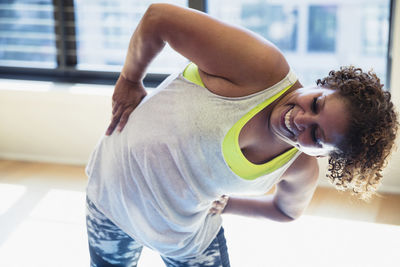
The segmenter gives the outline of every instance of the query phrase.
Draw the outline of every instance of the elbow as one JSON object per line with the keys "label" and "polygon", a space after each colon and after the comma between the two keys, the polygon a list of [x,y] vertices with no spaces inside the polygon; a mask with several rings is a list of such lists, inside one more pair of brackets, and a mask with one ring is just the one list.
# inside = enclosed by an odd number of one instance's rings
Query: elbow
{"label": "elbow", "polygon": [[163,4],[151,4],[147,9],[145,13],[142,18],[140,23],[136,30],[138,32],[137,36],[140,36],[139,40],[145,44],[142,45],[149,47],[154,45],[158,47],[159,45],[163,45],[165,42],[163,38],[163,35],[165,20],[166,17],[163,11]]}
{"label": "elbow", "polygon": [[174,14],[173,15],[174,6],[169,4],[159,3],[152,3],[148,8],[142,18],[144,26],[149,34],[159,37],[164,42],[170,33],[169,32],[171,29],[171,21],[173,20]]}
{"label": "elbow", "polygon": [[152,3],[154,4],[150,4],[143,16],[142,19],[143,23],[154,33],[159,33],[160,31],[168,21],[168,20],[170,16],[170,5],[161,3]]}
{"label": "elbow", "polygon": [[153,3],[149,5],[145,13],[145,15],[152,15],[157,14],[158,11],[159,13],[160,7],[163,4],[157,3]]}
{"label": "elbow", "polygon": [[281,208],[275,201],[273,202],[276,209],[280,214],[280,220],[278,221],[285,222],[291,222],[297,220],[302,214],[302,212],[296,211],[290,211],[286,209]]}
{"label": "elbow", "polygon": [[294,210],[290,211],[289,211],[286,213],[288,217],[289,217],[293,220],[291,221],[297,220],[304,214],[305,208],[301,208],[297,209]]}
{"label": "elbow", "polygon": [[170,11],[173,6],[169,4],[161,3],[153,3],[151,4],[150,4],[145,13],[143,17],[147,20],[151,21],[152,22],[158,22],[161,27],[163,20],[167,19],[169,17],[168,13],[172,13]]}
{"label": "elbow", "polygon": [[146,22],[147,23],[155,23],[159,20],[162,13],[160,10],[162,8],[159,6],[163,4],[153,3],[147,9],[142,18],[142,20]]}
{"label": "elbow", "polygon": [[303,214],[303,210],[284,210],[286,211],[280,210],[288,219],[288,222],[294,221],[299,219],[302,215]]}
{"label": "elbow", "polygon": [[282,222],[292,222],[298,219],[300,216],[290,214],[290,215],[282,211],[281,211],[283,218],[281,221]]}
{"label": "elbow", "polygon": [[296,214],[291,214],[289,215],[287,214],[285,215],[291,219],[288,221],[294,221],[300,218],[302,214],[303,213],[300,213]]}

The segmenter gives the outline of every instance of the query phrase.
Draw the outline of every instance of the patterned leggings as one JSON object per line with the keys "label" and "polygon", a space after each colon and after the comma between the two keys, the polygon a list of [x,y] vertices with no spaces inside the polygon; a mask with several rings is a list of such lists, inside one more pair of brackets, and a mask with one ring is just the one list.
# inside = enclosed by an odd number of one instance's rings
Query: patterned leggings
{"label": "patterned leggings", "polygon": [[[125,233],[102,214],[87,197],[86,210],[87,210],[86,219],[89,245],[89,249],[91,260],[91,267],[122,266],[136,266],[140,256],[143,246],[137,242]],[[183,260],[177,260],[167,257],[161,256],[167,267],[188,267],[195,266],[228,267],[230,266],[225,237],[223,227],[211,244],[201,255]]]}

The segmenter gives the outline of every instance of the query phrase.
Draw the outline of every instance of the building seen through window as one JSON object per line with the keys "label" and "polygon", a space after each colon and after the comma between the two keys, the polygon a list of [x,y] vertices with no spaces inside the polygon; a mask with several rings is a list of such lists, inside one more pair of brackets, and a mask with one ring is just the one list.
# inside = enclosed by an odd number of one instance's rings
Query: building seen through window
{"label": "building seen through window", "polygon": [[373,69],[385,84],[386,80],[390,4],[390,0],[332,0],[328,1],[292,0],[279,1],[275,0],[221,0],[217,1],[208,1],[208,11],[211,15],[230,23],[237,24],[256,32],[276,45],[284,54],[301,81],[305,85],[313,84],[319,78],[326,76],[330,70],[346,65],[354,65],[367,71]]}
{"label": "building seen through window", "polygon": [[280,49],[287,51],[292,51],[296,50],[297,44],[297,33],[298,17],[297,19],[298,7],[291,5],[287,6],[280,4],[270,4],[267,2],[260,2],[262,3],[253,2],[249,3],[243,2],[240,14],[241,21],[243,26],[250,30],[258,33],[265,38],[281,48]]}
{"label": "building seen through window", "polygon": [[336,38],[337,28],[336,24],[337,16],[337,6],[310,5],[309,7],[308,26],[308,51],[313,52],[335,52],[336,48]]}
{"label": "building seen through window", "polygon": [[[75,6],[77,37],[77,68],[84,70],[105,70],[120,71],[124,62],[130,38],[147,8],[154,1],[148,0],[75,0]],[[175,71],[188,61],[167,46],[164,50],[149,68],[148,72],[165,73],[170,73]],[[175,0],[173,1],[162,1],[184,6],[186,6],[186,0]]]}
{"label": "building seen through window", "polygon": [[7,66],[11,66],[53,68],[56,67],[56,51],[52,0],[42,0],[38,1],[30,0],[0,0],[0,65]]}
{"label": "building seen through window", "polygon": [[389,31],[389,10],[383,2],[374,6],[368,6],[363,9],[362,22],[362,41],[363,53],[368,55],[385,56],[387,52],[387,47]]}
{"label": "building seen through window", "polygon": [[[385,83],[387,68],[388,39],[389,33],[390,0],[284,0],[216,0],[207,2],[207,12],[218,19],[244,27],[259,34],[276,45],[284,54],[304,85],[312,84],[317,79],[327,75],[330,70],[351,64],[366,70],[373,69]],[[74,44],[66,53],[74,57],[72,68],[77,71],[101,71],[120,72],[131,36],[148,6],[155,1],[147,0],[67,0],[72,6],[63,8],[66,14],[72,14],[73,21],[66,21],[67,26],[75,29],[63,35],[55,34],[55,30],[61,23],[53,18],[60,8],[54,3],[66,3],[52,0],[1,0],[0,5],[0,66],[14,66],[28,68],[59,68],[59,41],[63,39]],[[148,73],[170,73],[180,70],[188,61],[168,47],[154,61],[148,69]],[[166,2],[184,6],[188,5],[188,0],[171,0]]]}

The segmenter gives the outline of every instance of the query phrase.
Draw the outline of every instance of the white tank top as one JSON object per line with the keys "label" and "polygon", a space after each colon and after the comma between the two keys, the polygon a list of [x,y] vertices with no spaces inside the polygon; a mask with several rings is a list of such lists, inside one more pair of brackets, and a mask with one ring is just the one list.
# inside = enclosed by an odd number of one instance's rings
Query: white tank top
{"label": "white tank top", "polygon": [[185,79],[181,73],[172,75],[163,82],[154,93],[147,96],[131,115],[125,129],[120,133],[115,131],[111,136],[103,136],[94,151],[86,169],[89,179],[87,194],[90,200],[94,202],[97,208],[125,232],[137,241],[157,251],[163,255],[179,259],[197,255],[208,247],[219,231],[222,221],[221,216],[208,214],[212,202],[222,195],[258,195],[266,193],[275,183],[300,153],[299,152],[283,166],[265,176],[252,180],[243,179],[234,173],[227,165],[222,153],[221,145],[226,134],[239,119],[260,103],[296,82],[296,76],[291,71],[284,79],[275,85],[258,93],[243,97],[224,97],[216,95],[204,88]]}

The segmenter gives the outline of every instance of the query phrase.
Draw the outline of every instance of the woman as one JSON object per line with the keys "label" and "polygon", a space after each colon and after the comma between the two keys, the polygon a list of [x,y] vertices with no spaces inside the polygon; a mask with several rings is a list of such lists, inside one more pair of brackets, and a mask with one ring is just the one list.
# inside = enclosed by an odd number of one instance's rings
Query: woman
{"label": "woman", "polygon": [[[136,266],[143,244],[159,252],[167,266],[229,266],[220,212],[265,218],[284,222],[298,218],[310,202],[317,183],[318,169],[316,157],[330,156],[330,180],[341,189],[349,188],[362,197],[367,197],[374,192],[382,177],[380,173],[393,144],[397,128],[397,121],[390,98],[390,94],[381,90],[382,86],[375,75],[352,67],[344,68],[317,82],[317,86],[305,88],[298,81],[281,52],[269,42],[245,30],[227,25],[199,12],[165,4],[152,4],[146,12],[131,39],[125,63],[113,95],[113,119],[105,137],[100,141],[86,170],[90,179],[87,190],[88,213],[87,222],[92,266]],[[166,43],[193,62],[183,72],[169,77],[151,97],[147,97],[142,82],[147,66],[162,49]],[[264,195],[274,184],[276,188],[274,195]],[[260,197],[246,197],[242,195],[260,195]],[[117,126],[120,131],[113,132]]]}

